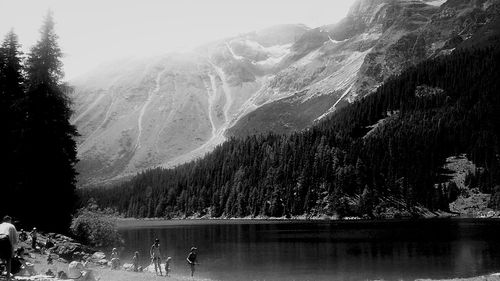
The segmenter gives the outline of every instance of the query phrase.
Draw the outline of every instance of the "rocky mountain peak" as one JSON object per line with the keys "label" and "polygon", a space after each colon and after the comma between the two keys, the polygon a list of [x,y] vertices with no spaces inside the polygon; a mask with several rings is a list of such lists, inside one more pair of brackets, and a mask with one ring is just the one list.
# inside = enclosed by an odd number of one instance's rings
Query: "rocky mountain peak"
{"label": "rocky mountain peak", "polygon": [[426,17],[431,13],[436,11],[437,7],[441,5],[443,1],[432,1],[432,2],[421,0],[359,0],[354,3],[346,17],[337,24],[327,28],[333,38],[340,41],[351,38],[362,33],[380,33],[385,31],[393,25],[406,19],[419,16]]}
{"label": "rocky mountain peak", "polygon": [[372,16],[376,15],[380,8],[389,4],[393,4],[399,1],[404,1],[402,0],[357,0],[349,10],[348,17],[354,17],[359,19],[363,19],[364,23],[369,23],[373,18]]}
{"label": "rocky mountain peak", "polygon": [[476,44],[485,38],[496,38],[500,20],[498,4],[500,0],[377,0],[358,0],[351,9],[347,17],[335,24],[312,29],[300,24],[276,26],[208,43],[187,54],[172,54],[147,60],[118,62],[96,69],[92,75],[75,80],[73,121],[82,136],[78,141],[80,186],[92,185],[120,180],[142,170],[157,167],[172,167],[202,156],[229,137],[240,137],[268,132],[288,133],[304,129],[350,102],[369,94],[391,76],[430,57],[449,53],[465,44]]}

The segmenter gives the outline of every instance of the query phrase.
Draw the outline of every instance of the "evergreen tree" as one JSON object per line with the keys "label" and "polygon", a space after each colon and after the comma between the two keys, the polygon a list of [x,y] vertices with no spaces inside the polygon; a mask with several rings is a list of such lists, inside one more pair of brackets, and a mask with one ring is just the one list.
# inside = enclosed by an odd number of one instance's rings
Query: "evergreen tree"
{"label": "evergreen tree", "polygon": [[2,186],[2,197],[10,199],[2,203],[0,207],[0,214],[6,214],[13,208],[11,199],[16,197],[19,186],[20,172],[22,169],[18,156],[18,145],[22,135],[23,117],[20,105],[24,94],[23,89],[22,60],[17,35],[11,30],[6,36],[0,48],[0,127],[4,134],[0,139],[0,154],[5,165],[1,170]]}
{"label": "evergreen tree", "polygon": [[60,86],[60,81],[63,77],[62,62],[61,63],[62,52],[58,45],[58,37],[55,32],[55,25],[51,11],[49,11],[46,16],[43,24],[40,30],[41,38],[31,50],[28,59],[27,65],[28,83],[29,89],[35,88],[42,84],[47,84],[55,87]]}
{"label": "evergreen tree", "polygon": [[57,42],[52,14],[50,11],[46,17],[40,31],[41,37],[29,54],[27,62],[27,95],[23,105],[26,110],[26,123],[22,146],[22,150],[26,176],[23,183],[24,193],[27,198],[30,210],[25,218],[28,222],[55,230],[65,231],[70,222],[75,200],[75,180],[76,172],[74,166],[77,160],[76,155],[76,147],[74,137],[78,135],[75,127],[69,121],[71,115],[69,99],[61,82],[63,75],[61,58],[62,54]]}

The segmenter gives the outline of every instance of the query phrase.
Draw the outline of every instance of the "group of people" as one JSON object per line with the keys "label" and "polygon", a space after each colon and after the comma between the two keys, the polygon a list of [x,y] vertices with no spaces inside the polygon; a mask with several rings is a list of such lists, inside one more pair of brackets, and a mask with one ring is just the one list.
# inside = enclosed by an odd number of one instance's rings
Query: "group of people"
{"label": "group of people", "polygon": [[[150,249],[149,253],[151,258],[151,262],[154,266],[156,274],[162,276],[163,276],[163,272],[161,263],[162,255],[159,239],[156,239]],[[197,264],[197,247],[192,247],[186,259],[190,268],[191,272],[191,276],[194,276],[195,268]],[[136,251],[132,259],[132,267],[134,272],[142,271],[142,268],[139,263],[139,252]],[[113,248],[111,256],[111,265],[113,270],[117,268],[116,264],[119,263],[118,256],[116,248]],[[171,257],[167,257],[164,266],[165,276],[169,276],[171,270],[170,263],[172,259]]]}
{"label": "group of people", "polygon": [[[26,274],[33,275],[35,274],[34,265],[24,259],[25,255],[25,251],[24,247],[20,247],[16,248],[19,242],[26,241],[28,240],[28,235],[31,239],[31,246],[34,251],[40,251],[42,254],[44,248],[48,250],[57,245],[53,241],[50,235],[48,236],[44,245],[40,245],[38,242],[38,233],[35,226],[32,231],[28,233],[22,229],[18,232],[12,222],[12,218],[9,216],[5,216],[0,226],[0,261],[3,261],[3,270],[0,270],[0,275],[5,269],[7,281],[11,279],[13,275],[24,271]],[[52,258],[49,251],[49,254],[47,260],[47,264],[52,264]],[[51,272],[50,268],[48,272]]]}
{"label": "group of people", "polygon": [[[156,239],[150,250],[150,254],[152,261],[154,265],[156,274],[158,274],[158,270],[160,272],[160,276],[162,276],[161,261],[160,239]],[[191,276],[193,276],[195,271],[195,266],[197,263],[197,247],[192,247],[186,259],[190,267],[191,271]],[[167,257],[165,264],[165,268],[166,276],[168,276],[170,271],[170,265],[171,257]],[[136,262],[138,259],[138,252],[136,252],[134,257]],[[137,266],[134,264],[134,268]]]}
{"label": "group of people", "polygon": [[[36,227],[34,227],[31,232],[27,233],[23,230],[25,229],[21,229],[18,235],[20,241],[24,241],[28,240],[28,235],[31,239],[31,245],[34,250],[36,250],[38,246],[38,232]],[[49,238],[47,241],[47,243],[52,243],[51,245],[53,246],[54,245],[51,239]]]}
{"label": "group of people", "polygon": [[[28,235],[23,229],[18,233],[15,227],[12,223],[12,218],[9,216],[5,216],[2,223],[0,225],[0,260],[5,261],[5,269],[7,273],[7,280],[11,280],[13,269],[13,261],[15,261],[16,253],[15,248],[20,241],[27,241]],[[163,276],[163,272],[161,264],[162,254],[160,247],[160,240],[156,238],[149,252],[151,258],[151,262],[154,266],[157,275]],[[195,266],[198,265],[197,260],[197,247],[192,247],[186,259],[191,271],[191,276],[194,276]],[[36,226],[29,234],[31,238],[31,245],[34,251],[43,248],[43,245],[39,248],[37,244],[38,236]],[[111,269],[118,269],[120,264],[117,249],[113,248],[111,255]],[[139,264],[139,252],[135,252],[132,261],[133,270],[137,272],[142,271],[142,267]],[[170,265],[172,258],[168,256],[165,261],[164,269],[166,276],[169,276],[171,270]],[[49,236],[44,247],[49,248],[56,246]],[[52,263],[50,252],[49,253],[48,264]],[[18,253],[17,256],[21,255],[21,260],[23,254]]]}
{"label": "group of people", "polygon": [[[15,251],[17,244],[21,241],[26,241],[28,238],[28,234],[31,238],[31,245],[34,251],[40,249],[37,245],[37,240],[38,236],[36,226],[29,234],[22,230],[18,233],[12,222],[11,216],[5,215],[0,226],[0,258],[4,263],[5,270],[7,275],[7,280],[10,280],[14,273],[18,272],[23,266],[27,265],[23,263],[24,259],[24,249],[22,246]],[[47,247],[51,247],[55,245],[49,237],[45,246]]]}

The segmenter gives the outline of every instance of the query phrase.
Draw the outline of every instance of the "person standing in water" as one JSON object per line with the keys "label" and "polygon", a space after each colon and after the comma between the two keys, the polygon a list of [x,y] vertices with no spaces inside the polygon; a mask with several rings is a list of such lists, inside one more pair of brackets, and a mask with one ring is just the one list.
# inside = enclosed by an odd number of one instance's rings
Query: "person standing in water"
{"label": "person standing in water", "polygon": [[191,272],[191,277],[195,276],[194,275],[195,269],[195,265],[199,263],[196,262],[197,258],[197,249],[196,247],[192,247],[189,254],[187,258],[187,261],[190,266]]}
{"label": "person standing in water", "polygon": [[138,272],[139,270],[139,253],[137,250],[134,254],[132,261],[133,266],[133,270],[134,272]]}
{"label": "person standing in water", "polygon": [[157,275],[158,273],[158,268],[160,272],[160,276],[162,276],[161,261],[161,255],[159,239],[155,239],[155,241],[150,250],[150,254],[155,267],[155,271]]}

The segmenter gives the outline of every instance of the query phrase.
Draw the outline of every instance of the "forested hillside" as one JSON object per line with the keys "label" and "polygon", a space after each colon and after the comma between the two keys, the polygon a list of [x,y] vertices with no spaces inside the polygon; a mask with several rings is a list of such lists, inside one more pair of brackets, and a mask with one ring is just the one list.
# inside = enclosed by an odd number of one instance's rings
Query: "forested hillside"
{"label": "forested hillside", "polygon": [[340,110],[330,118],[305,131],[288,135],[269,134],[229,140],[202,159],[169,170],[156,169],[143,172],[127,183],[112,188],[82,190],[82,201],[94,196],[102,207],[112,207],[127,216],[138,217],[188,216],[194,214],[208,214],[214,217],[275,216],[292,216],[321,214],[354,215],[376,217],[389,208],[401,208],[389,202],[402,202],[410,212],[413,206],[421,205],[433,210],[446,210],[455,193],[444,185],[434,185],[439,179],[439,168],[449,156],[464,153],[477,165],[483,168],[481,187],[485,193],[500,181],[500,50],[496,46],[487,48],[456,50],[450,55],[429,60],[407,70],[398,76],[391,78],[374,93]]}

